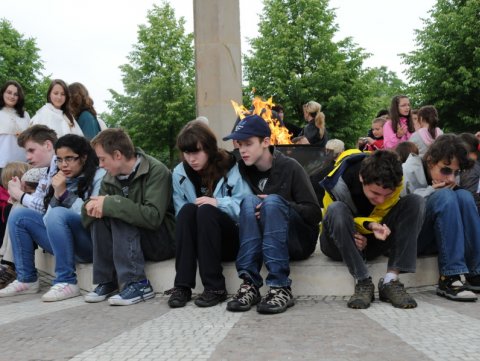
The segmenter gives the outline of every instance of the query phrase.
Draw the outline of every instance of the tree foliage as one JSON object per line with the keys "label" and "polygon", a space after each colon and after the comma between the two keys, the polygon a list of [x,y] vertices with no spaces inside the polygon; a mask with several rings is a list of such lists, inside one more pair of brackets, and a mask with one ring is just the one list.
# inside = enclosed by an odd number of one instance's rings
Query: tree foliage
{"label": "tree foliage", "polygon": [[403,56],[406,64],[410,66],[407,73],[417,98],[423,105],[430,104],[435,105],[438,109],[442,127],[446,130],[455,132],[468,131],[479,131],[480,120],[480,0],[437,0],[436,4],[430,12],[431,17],[424,20],[424,29],[416,31],[416,40],[417,50]]}
{"label": "tree foliage", "polygon": [[123,127],[128,131],[134,143],[142,147],[146,152],[158,157],[169,165],[173,164],[176,135],[184,124],[195,117],[194,56],[192,43],[194,35],[185,33],[183,18],[176,20],[173,8],[168,3],[164,3],[160,6],[156,5],[148,12],[147,18],[148,24],[139,26],[138,35],[138,40],[128,57],[129,63],[120,66],[125,95],[110,89],[113,99],[107,103],[111,113],[103,115],[109,124]]}
{"label": "tree foliage", "polygon": [[46,93],[49,81],[43,77],[42,72],[44,66],[39,54],[39,50],[36,45],[35,39],[31,38],[26,38],[16,30],[8,20],[4,19],[0,19],[0,84],[2,85],[8,80],[15,80],[21,84],[25,94],[25,103],[27,111],[32,115],[37,110],[46,102]]}
{"label": "tree foliage", "polygon": [[363,62],[369,55],[354,44],[350,37],[336,42],[333,39],[337,29],[334,11],[328,8],[328,0],[264,0],[264,8],[260,17],[259,30],[260,36],[250,41],[252,49],[249,55],[244,57],[244,74],[247,82],[246,91],[255,88],[257,95],[266,97],[273,96],[274,102],[284,105],[287,121],[303,124],[303,114],[302,105],[310,100],[314,100],[322,104],[322,109],[326,116],[326,125],[331,137],[337,137],[353,145],[358,134],[364,134],[372,118],[378,109],[372,112],[372,99],[381,89],[371,82],[375,80],[377,75],[386,73],[380,69],[363,70]]}

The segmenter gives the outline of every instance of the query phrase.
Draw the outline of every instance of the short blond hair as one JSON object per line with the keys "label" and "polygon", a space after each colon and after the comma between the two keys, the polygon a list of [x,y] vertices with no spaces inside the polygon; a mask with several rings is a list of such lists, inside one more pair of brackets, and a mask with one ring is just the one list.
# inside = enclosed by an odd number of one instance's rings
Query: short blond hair
{"label": "short blond hair", "polygon": [[10,162],[6,164],[6,166],[2,169],[1,178],[1,182],[3,187],[6,188],[8,187],[8,183],[12,178],[16,177],[21,178],[25,172],[27,172],[31,167],[28,163],[22,162]]}

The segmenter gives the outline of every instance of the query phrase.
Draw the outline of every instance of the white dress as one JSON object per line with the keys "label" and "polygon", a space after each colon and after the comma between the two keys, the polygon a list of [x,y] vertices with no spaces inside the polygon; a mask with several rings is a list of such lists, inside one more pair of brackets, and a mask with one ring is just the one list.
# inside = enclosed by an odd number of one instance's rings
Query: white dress
{"label": "white dress", "polygon": [[45,125],[56,131],[57,137],[60,137],[67,134],[75,134],[83,136],[83,132],[78,124],[74,119],[74,125],[70,127],[70,121],[64,114],[62,110],[54,107],[51,103],[47,103],[39,109],[35,115],[32,119],[30,125],[35,125],[40,124]]}
{"label": "white dress", "polygon": [[3,107],[0,111],[0,168],[4,168],[7,163],[15,161],[26,161],[26,157],[25,150],[17,145],[17,135],[24,131],[29,125],[30,118],[27,112],[24,112],[24,117],[19,117],[15,109],[7,107]]}

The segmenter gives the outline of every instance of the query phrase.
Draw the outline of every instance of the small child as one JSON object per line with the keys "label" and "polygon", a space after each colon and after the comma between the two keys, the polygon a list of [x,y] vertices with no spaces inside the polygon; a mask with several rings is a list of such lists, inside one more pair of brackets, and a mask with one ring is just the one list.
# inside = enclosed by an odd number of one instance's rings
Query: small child
{"label": "small child", "polygon": [[365,151],[373,151],[384,148],[383,127],[386,121],[385,117],[375,118],[372,122],[372,129],[371,129],[373,137],[368,137],[360,138],[358,144],[358,149]]}
{"label": "small child", "polygon": [[[31,168],[27,163],[19,162],[11,162],[6,165],[2,172],[1,182],[6,187],[12,178],[17,177],[21,179],[21,190],[27,193],[33,193],[37,186],[42,173],[46,171],[46,168]],[[16,279],[16,275],[10,238],[8,232],[8,227],[6,227],[4,236],[2,237],[3,243],[0,249],[0,254],[3,258],[0,262],[0,289],[2,289],[14,280]],[[8,202],[13,203],[12,207],[22,207],[18,202],[11,202],[11,198]]]}

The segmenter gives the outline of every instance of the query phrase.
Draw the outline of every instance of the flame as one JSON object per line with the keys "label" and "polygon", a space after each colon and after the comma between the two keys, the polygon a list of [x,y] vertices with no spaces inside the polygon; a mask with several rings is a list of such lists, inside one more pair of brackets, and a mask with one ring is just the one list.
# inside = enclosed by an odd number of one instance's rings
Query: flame
{"label": "flame", "polygon": [[252,103],[253,110],[251,111],[247,109],[242,105],[240,105],[231,99],[231,103],[237,116],[242,119],[246,116],[255,114],[261,116],[268,124],[271,130],[271,135],[270,139],[272,145],[285,144],[293,144],[291,140],[292,134],[289,133],[287,128],[281,125],[281,123],[275,119],[272,118],[272,107],[275,105],[271,96],[266,102],[261,98],[257,96],[254,99]]}

